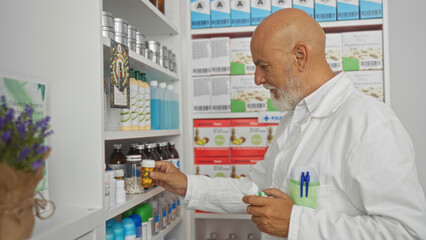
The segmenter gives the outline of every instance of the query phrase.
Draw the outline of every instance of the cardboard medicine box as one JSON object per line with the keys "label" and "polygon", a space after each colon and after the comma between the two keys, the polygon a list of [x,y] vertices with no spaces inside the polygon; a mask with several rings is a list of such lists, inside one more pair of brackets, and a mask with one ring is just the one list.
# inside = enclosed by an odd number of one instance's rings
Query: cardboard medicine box
{"label": "cardboard medicine box", "polygon": [[348,75],[355,87],[365,94],[374,98],[382,102],[384,101],[383,73],[382,69],[377,71],[359,71],[347,72]]}
{"label": "cardboard medicine box", "polygon": [[231,107],[230,80],[230,76],[228,75],[225,75],[221,76],[212,76],[211,79],[212,88],[211,107],[212,112],[229,112],[231,111]]}
{"label": "cardboard medicine box", "polygon": [[231,156],[264,156],[267,149],[267,144],[266,123],[259,123],[256,119],[252,118],[250,119],[231,119],[231,134],[230,138],[231,144]]}
{"label": "cardboard medicine box", "polygon": [[258,162],[263,160],[264,158],[263,156],[257,157],[242,157],[235,156],[231,157],[231,178],[234,178],[239,179],[239,178],[248,176],[248,174],[250,170],[250,168]]}
{"label": "cardboard medicine box", "polygon": [[267,111],[267,103],[270,96],[269,92],[261,86],[257,86],[254,82],[254,75],[232,75],[231,78],[231,112],[246,112]]}
{"label": "cardboard medicine box", "polygon": [[230,38],[228,37],[221,37],[219,38],[211,38],[211,62],[210,60],[211,66],[211,74],[213,75],[226,74],[230,74]]}
{"label": "cardboard medicine box", "polygon": [[297,8],[302,10],[306,12],[312,17],[314,18],[314,9],[315,5],[314,4],[314,0],[293,0],[293,8]]}
{"label": "cardboard medicine box", "polygon": [[194,121],[194,156],[229,156],[230,138],[229,132],[230,122],[228,119],[198,119]]}
{"label": "cardboard medicine box", "polygon": [[325,49],[326,59],[331,69],[335,72],[342,71],[342,56],[343,46],[342,37],[342,33],[328,33],[330,34],[326,34],[326,45]]}
{"label": "cardboard medicine box", "polygon": [[359,19],[359,0],[337,0],[337,20],[354,20]]}
{"label": "cardboard medicine box", "polygon": [[211,24],[211,27],[229,27],[230,25],[230,0],[211,0],[210,3]]}
{"label": "cardboard medicine box", "polygon": [[209,39],[196,39],[192,40],[192,75],[195,76],[210,75],[211,73],[211,40]]}
{"label": "cardboard medicine box", "polygon": [[251,22],[251,18],[250,14],[251,10],[250,1],[252,0],[232,0],[230,1],[231,5],[231,26],[249,26]]}
{"label": "cardboard medicine box", "polygon": [[271,12],[273,13],[279,10],[288,8],[292,8],[292,0],[271,0]]}
{"label": "cardboard medicine box", "polygon": [[383,13],[382,0],[360,0],[360,18],[363,19],[383,18]]}
{"label": "cardboard medicine box", "polygon": [[257,25],[267,17],[271,14],[271,0],[251,0],[251,25]]}
{"label": "cardboard medicine box", "polygon": [[191,25],[192,29],[205,28],[209,28],[211,24],[210,23],[210,0],[191,0]]}
{"label": "cardboard medicine box", "polygon": [[250,49],[250,45],[251,37],[245,38],[231,38],[230,45],[231,49],[230,52],[231,64],[230,62],[231,68],[231,75],[236,75],[255,74],[255,66],[252,60],[252,58]]}
{"label": "cardboard medicine box", "polygon": [[318,22],[329,21],[336,21],[337,19],[337,4],[336,0],[315,0],[315,18]]}
{"label": "cardboard medicine box", "polygon": [[209,76],[205,76],[207,77],[193,77],[194,90],[193,101],[193,112],[196,113],[206,113],[211,112],[211,107],[212,87],[211,80]]}
{"label": "cardboard medicine box", "polygon": [[229,157],[195,157],[194,159],[194,163],[195,167],[194,172],[195,175],[201,175],[209,177],[229,177],[231,176],[231,172],[230,161]]}
{"label": "cardboard medicine box", "polygon": [[383,51],[382,30],[377,31],[348,32],[343,33],[343,71],[375,70],[383,70]]}

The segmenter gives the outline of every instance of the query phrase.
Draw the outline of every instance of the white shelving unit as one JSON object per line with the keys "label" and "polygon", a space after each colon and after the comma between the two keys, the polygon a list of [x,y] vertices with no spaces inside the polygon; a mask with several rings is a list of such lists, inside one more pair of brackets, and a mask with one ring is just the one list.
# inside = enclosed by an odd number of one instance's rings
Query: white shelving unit
{"label": "white shelving unit", "polygon": [[105,131],[104,134],[104,140],[117,140],[130,139],[145,138],[162,137],[166,137],[179,135],[181,134],[181,130],[177,129],[175,130],[162,130],[140,131],[125,131],[127,132],[119,131]]}
{"label": "white shelving unit", "polygon": [[232,219],[245,220],[249,220],[251,219],[251,215],[247,214],[225,214],[207,213],[195,213],[194,216],[195,219]]}
{"label": "white shelving unit", "polygon": [[256,112],[247,112],[245,113],[211,113],[193,114],[193,119],[218,119],[237,118],[258,118],[258,113]]}

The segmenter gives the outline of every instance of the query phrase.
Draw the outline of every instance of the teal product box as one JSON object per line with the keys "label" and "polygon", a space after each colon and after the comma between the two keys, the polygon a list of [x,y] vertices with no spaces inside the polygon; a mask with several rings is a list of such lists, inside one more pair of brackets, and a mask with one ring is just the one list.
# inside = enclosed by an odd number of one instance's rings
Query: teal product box
{"label": "teal product box", "polygon": [[303,10],[309,14],[310,16],[314,18],[314,0],[293,0],[293,8],[297,8]]}
{"label": "teal product box", "polygon": [[292,8],[292,0],[271,0],[271,9],[272,13],[273,13],[279,10],[287,8]]}
{"label": "teal product box", "polygon": [[359,19],[359,0],[337,0],[337,20],[355,20]]}
{"label": "teal product box", "polygon": [[318,22],[329,21],[336,21],[337,19],[337,6],[336,8],[337,3],[336,0],[315,0],[315,18]]}
{"label": "teal product box", "polygon": [[257,25],[267,17],[271,14],[271,0],[251,0],[251,25]]}
{"label": "teal product box", "polygon": [[363,19],[381,18],[383,17],[382,0],[360,0],[360,18]]}
{"label": "teal product box", "polygon": [[205,28],[209,28],[211,24],[210,23],[210,0],[191,0],[191,25],[192,29]]}
{"label": "teal product box", "polygon": [[210,0],[210,5],[211,27],[229,27],[231,19],[230,18],[230,0]]}
{"label": "teal product box", "polygon": [[250,3],[251,0],[232,0],[230,1],[231,5],[231,26],[249,26],[251,21],[250,16],[250,12],[251,8]]}

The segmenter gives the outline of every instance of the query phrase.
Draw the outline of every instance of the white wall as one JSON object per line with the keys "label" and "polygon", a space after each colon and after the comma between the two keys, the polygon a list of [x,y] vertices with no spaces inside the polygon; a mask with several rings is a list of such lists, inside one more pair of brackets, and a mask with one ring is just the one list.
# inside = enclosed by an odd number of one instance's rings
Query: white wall
{"label": "white wall", "polygon": [[410,135],[413,142],[416,153],[416,159],[419,178],[425,192],[426,192],[426,108],[426,63],[425,59],[426,55],[426,0],[408,0],[402,1],[388,0],[389,22],[390,76],[391,106],[401,120]]}

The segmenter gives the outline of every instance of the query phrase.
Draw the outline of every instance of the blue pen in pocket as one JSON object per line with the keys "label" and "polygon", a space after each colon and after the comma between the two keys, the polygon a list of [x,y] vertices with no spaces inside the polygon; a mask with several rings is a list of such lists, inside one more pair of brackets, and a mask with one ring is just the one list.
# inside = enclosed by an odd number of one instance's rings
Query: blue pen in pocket
{"label": "blue pen in pocket", "polygon": [[289,180],[289,194],[290,198],[296,205],[308,207],[316,209],[318,205],[318,195],[320,183],[319,184],[318,177],[316,171],[313,167],[301,167],[297,166],[292,169]]}

